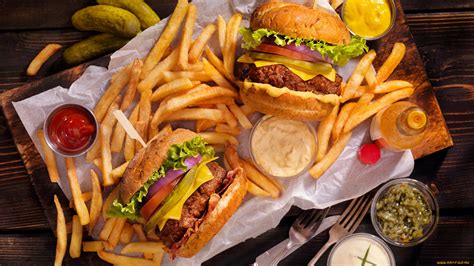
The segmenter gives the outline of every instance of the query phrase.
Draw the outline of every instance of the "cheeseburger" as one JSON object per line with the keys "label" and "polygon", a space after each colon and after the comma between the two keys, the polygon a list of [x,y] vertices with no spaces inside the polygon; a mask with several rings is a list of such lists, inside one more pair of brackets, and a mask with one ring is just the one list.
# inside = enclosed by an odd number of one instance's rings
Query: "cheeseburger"
{"label": "cheeseburger", "polygon": [[240,80],[244,81],[240,93],[243,102],[256,110],[264,113],[291,119],[304,120],[320,120],[330,112],[332,108],[340,100],[342,79],[335,71],[331,64],[344,65],[352,58],[359,56],[368,50],[364,39],[357,36],[351,36],[345,25],[338,16],[320,8],[311,8],[297,4],[281,2],[269,2],[258,7],[251,16],[250,27],[241,29],[242,39],[242,47],[249,51],[237,60],[236,75]]}
{"label": "cheeseburger", "polygon": [[[134,221],[141,220],[145,222],[145,230],[148,235],[158,236],[171,256],[191,257],[195,254],[217,233],[236,210],[242,201],[246,191],[246,180],[240,167],[234,163],[230,163],[235,169],[228,172],[217,163],[213,148],[206,145],[202,138],[195,133],[185,129],[178,129],[154,140],[136,154],[128,166],[119,185],[119,198],[115,200],[108,212],[109,217],[123,217]],[[234,147],[227,147],[226,152],[231,156],[237,157]]]}

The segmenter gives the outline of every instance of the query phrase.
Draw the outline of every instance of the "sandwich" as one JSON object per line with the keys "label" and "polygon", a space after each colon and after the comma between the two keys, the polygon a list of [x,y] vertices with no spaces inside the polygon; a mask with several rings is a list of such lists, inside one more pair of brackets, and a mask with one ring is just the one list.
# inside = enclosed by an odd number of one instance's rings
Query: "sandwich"
{"label": "sandwich", "polygon": [[[241,168],[238,164],[238,160],[229,160],[230,165],[235,169],[227,171],[217,163],[217,158],[212,147],[208,146],[200,136],[190,130],[178,129],[153,140],[144,148],[140,150],[130,162],[118,186],[119,196],[113,203],[107,214],[110,217],[124,217],[130,220],[144,223],[145,232],[150,236],[158,237],[171,257],[190,257],[197,253],[222,227],[237,209],[246,194],[246,179]],[[230,158],[237,158],[235,147],[227,146],[226,151]]]}
{"label": "sandwich", "polygon": [[253,109],[260,112],[289,119],[304,120],[319,120],[326,116],[340,100],[342,78],[336,72],[332,65],[344,65],[352,58],[367,52],[368,48],[363,38],[351,35],[339,16],[321,8],[311,8],[297,4],[281,2],[270,2],[261,5],[253,12],[250,21],[250,28],[241,28],[242,40],[242,47],[248,51],[236,61],[235,76],[242,81],[240,93],[242,101]]}

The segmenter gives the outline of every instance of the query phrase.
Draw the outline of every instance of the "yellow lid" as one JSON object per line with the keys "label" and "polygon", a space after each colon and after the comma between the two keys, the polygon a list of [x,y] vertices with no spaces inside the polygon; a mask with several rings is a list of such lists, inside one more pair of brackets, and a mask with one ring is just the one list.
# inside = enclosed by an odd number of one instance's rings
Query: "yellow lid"
{"label": "yellow lid", "polygon": [[427,117],[425,112],[421,110],[413,110],[408,113],[407,120],[408,126],[413,129],[419,129],[424,128],[427,122]]}

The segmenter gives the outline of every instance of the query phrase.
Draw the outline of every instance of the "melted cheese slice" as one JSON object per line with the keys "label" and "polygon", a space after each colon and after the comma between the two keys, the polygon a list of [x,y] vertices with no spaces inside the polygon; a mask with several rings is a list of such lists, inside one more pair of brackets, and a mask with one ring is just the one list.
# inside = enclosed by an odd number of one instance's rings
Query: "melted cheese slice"
{"label": "melted cheese slice", "polygon": [[305,71],[300,70],[285,64],[271,61],[261,60],[254,60],[250,57],[247,55],[242,55],[237,61],[241,63],[252,63],[257,67],[262,67],[271,65],[275,65],[279,64],[284,65],[293,73],[302,79],[302,80],[307,81],[313,79],[316,75],[321,75],[334,82],[336,78],[336,72],[334,68],[332,68],[331,72],[326,74],[324,73],[313,73]]}
{"label": "melted cheese slice", "polygon": [[264,91],[269,95],[273,97],[278,97],[286,93],[298,96],[304,99],[316,99],[322,102],[327,103],[334,105],[338,104],[342,97],[335,94],[315,94],[311,92],[297,91],[291,90],[286,87],[280,88],[275,87],[269,84],[265,84],[252,82],[245,80],[243,86],[244,92],[251,88]]}
{"label": "melted cheese slice", "polygon": [[193,184],[186,193],[174,207],[167,213],[163,217],[157,224],[160,230],[162,230],[166,222],[170,219],[179,220],[181,217],[183,207],[186,200],[203,184],[209,181],[214,178],[214,177],[209,169],[206,164],[218,158],[212,158],[214,159],[207,160],[203,162],[197,167],[196,172],[195,179]]}

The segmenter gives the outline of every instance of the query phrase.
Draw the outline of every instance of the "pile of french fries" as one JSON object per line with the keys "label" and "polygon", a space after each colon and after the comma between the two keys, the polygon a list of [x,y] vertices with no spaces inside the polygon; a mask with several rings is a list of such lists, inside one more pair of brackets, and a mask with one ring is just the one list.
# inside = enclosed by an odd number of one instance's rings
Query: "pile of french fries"
{"label": "pile of french fries", "polygon": [[[103,191],[107,187],[117,185],[132,158],[143,146],[140,142],[129,136],[113,114],[118,110],[128,114],[127,118],[145,142],[172,131],[171,121],[195,121],[196,131],[219,152],[224,151],[224,145],[229,144],[237,147],[241,128],[248,129],[253,126],[248,117],[254,112],[247,105],[238,106],[239,96],[234,87],[236,83],[233,73],[238,32],[242,19],[240,14],[233,15],[227,23],[220,15],[215,22],[205,27],[196,39],[191,40],[197,15],[197,8],[185,0],[179,0],[175,9],[161,35],[145,59],[136,59],[113,75],[109,85],[95,107],[94,112],[99,124],[98,140],[86,155],[86,160],[94,164],[100,171],[102,183],[96,170],[90,169],[91,192],[82,192],[78,181],[74,158],[66,158],[65,162],[72,193],[70,205],[77,213],[72,220],[72,231],[69,249],[69,253],[72,258],[78,258],[82,252],[96,252],[101,259],[116,265],[160,265],[164,252],[162,244],[152,235],[145,235],[142,228],[143,220],[133,225],[123,218],[107,218],[105,214],[119,194],[116,186],[103,200]],[[249,180],[248,192],[258,196],[279,197],[283,190],[282,185],[277,181],[260,173],[251,163],[240,158],[225,158],[226,168],[230,170],[230,166],[240,162]],[[55,194],[54,200],[57,210],[57,244],[55,264],[60,266],[65,255],[67,243],[67,227],[62,208]],[[38,135],[42,145],[51,182],[58,182],[59,176],[54,153],[46,144],[43,131],[39,130]],[[104,221],[98,240],[83,242],[83,226],[87,226],[89,234],[93,232],[100,220]],[[223,55],[221,60],[206,44],[216,34]],[[178,47],[172,48],[171,43],[176,39],[182,23],[183,27]],[[123,154],[124,161],[114,167],[111,159]],[[112,251],[120,244],[125,245],[121,250],[119,255]],[[130,257],[127,253],[142,253],[144,257]],[[135,238],[140,242],[131,242]]]}
{"label": "pile of french fries", "polygon": [[[406,49],[404,43],[395,43],[391,53],[379,69],[377,73],[371,65],[376,56],[375,51],[371,50],[362,58],[349,79],[345,85],[343,85],[342,103],[335,106],[331,113],[321,121],[317,129],[318,147],[315,165],[309,171],[312,176],[317,179],[322,176],[337,159],[343,151],[349,140],[352,134],[353,129],[377,113],[394,103],[410,96],[414,93],[413,85],[409,82],[401,80],[387,80],[404,57]],[[361,85],[365,79],[367,85]]]}

